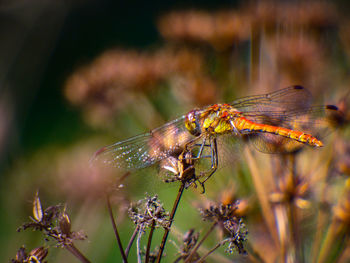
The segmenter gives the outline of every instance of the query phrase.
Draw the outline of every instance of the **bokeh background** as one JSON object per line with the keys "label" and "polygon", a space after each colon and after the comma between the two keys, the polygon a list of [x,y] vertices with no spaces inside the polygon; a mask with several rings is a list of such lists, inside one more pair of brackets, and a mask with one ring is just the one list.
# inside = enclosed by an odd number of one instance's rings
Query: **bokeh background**
{"label": "bokeh background", "polygon": [[[344,114],[337,124],[338,131],[328,136],[327,148],[316,153],[309,149],[300,155],[300,175],[308,186],[308,196],[302,191],[300,200],[308,200],[309,205],[301,205],[300,221],[306,229],[299,229],[303,234],[305,258],[312,258],[321,248],[314,248],[309,244],[322,242],[324,236],[315,237],[320,210],[316,209],[321,203],[328,208],[336,206],[347,192],[345,181],[350,169],[349,123],[350,21],[348,15],[350,7],[347,1],[221,1],[217,4],[210,1],[152,1],[67,1],[5,0],[0,3],[0,29],[2,36],[0,44],[0,196],[0,254],[4,261],[14,257],[19,247],[25,245],[29,250],[44,244],[41,234],[29,231],[17,233],[16,229],[32,214],[32,201],[38,189],[44,207],[66,202],[74,230],[84,229],[89,239],[76,245],[94,262],[116,262],[119,256],[106,209],[103,192],[117,176],[113,168],[103,170],[88,166],[89,159],[99,147],[147,131],[179,116],[194,108],[217,102],[229,102],[238,97],[263,93],[296,84],[303,85],[313,93],[316,104],[336,104]],[[278,256],[273,218],[267,216],[260,196],[271,192],[273,187],[262,192],[257,190],[250,166],[241,155],[242,145],[226,159],[236,160],[234,167],[222,168],[208,184],[206,194],[202,195],[195,191],[187,191],[177,215],[176,227],[172,239],[180,243],[181,235],[193,226],[199,229],[209,227],[200,217],[196,209],[213,202],[241,199],[243,214],[246,218],[250,241],[256,251],[261,252],[265,262],[273,262]],[[170,210],[177,188],[154,180],[156,171],[149,170],[129,179],[130,186],[113,198],[122,236],[126,243],[134,227],[125,218],[127,204],[143,197],[145,192],[158,194]],[[60,249],[50,249],[48,262],[77,262],[68,252]],[[346,241],[347,231],[337,260],[347,262],[350,257]],[[222,249],[216,259],[225,260],[235,259],[250,263],[249,258],[238,255],[225,255]],[[254,153],[258,165],[268,163],[271,156]],[[177,250],[175,245],[168,243],[167,258],[170,262]],[[333,215],[329,210],[323,223],[324,235]],[[263,175],[272,173],[273,168],[259,167]],[[265,184],[272,185],[275,179],[266,175]],[[207,248],[215,244],[215,237],[208,241]]]}

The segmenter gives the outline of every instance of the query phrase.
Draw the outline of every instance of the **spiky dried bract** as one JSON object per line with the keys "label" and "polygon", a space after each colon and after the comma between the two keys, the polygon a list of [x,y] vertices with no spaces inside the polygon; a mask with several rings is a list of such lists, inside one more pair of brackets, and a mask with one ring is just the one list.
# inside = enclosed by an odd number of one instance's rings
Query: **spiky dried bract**
{"label": "spiky dried bract", "polygon": [[152,197],[148,196],[144,199],[140,200],[129,208],[129,215],[134,224],[140,228],[143,232],[148,226],[149,228],[155,221],[155,227],[160,227],[167,228],[169,225],[169,213],[165,211],[162,204],[159,202],[157,194]]}

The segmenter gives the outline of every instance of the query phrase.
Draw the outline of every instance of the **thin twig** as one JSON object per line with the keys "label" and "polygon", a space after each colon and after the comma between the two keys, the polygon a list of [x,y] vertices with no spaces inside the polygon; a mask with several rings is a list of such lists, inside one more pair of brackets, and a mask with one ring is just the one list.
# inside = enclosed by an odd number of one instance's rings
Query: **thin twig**
{"label": "thin twig", "polygon": [[221,242],[219,243],[215,246],[215,247],[210,250],[202,257],[197,261],[195,262],[198,263],[203,262],[208,256],[221,246],[222,246],[222,242]]}
{"label": "thin twig", "polygon": [[125,254],[127,258],[129,253],[129,252],[132,245],[134,241],[139,230],[139,227],[138,224],[134,231],[127,246],[125,250]]}
{"label": "thin twig", "polygon": [[149,261],[149,257],[151,244],[154,231],[155,227],[155,222],[156,224],[155,220],[152,220],[152,222],[150,232],[149,234],[147,246],[145,258],[145,263],[148,263]]}
{"label": "thin twig", "polygon": [[120,236],[117,229],[116,223],[115,223],[113,214],[110,202],[109,195],[107,195],[107,204],[108,210],[110,217],[114,232],[117,239],[119,249],[122,256],[123,260],[124,263],[127,263],[127,258],[124,252],[124,250],[121,241]]}
{"label": "thin twig", "polygon": [[141,255],[140,242],[143,230],[140,228],[139,227],[138,235],[136,243],[137,249],[137,259],[138,261],[137,262],[139,263],[143,262],[141,260]]}
{"label": "thin twig", "polygon": [[159,263],[161,260],[162,255],[164,250],[166,241],[171,228],[172,223],[179,203],[185,187],[185,183],[183,182],[182,182],[179,189],[177,197],[174,203],[173,208],[170,215],[169,220],[169,225],[165,230],[160,247],[156,262]]}
{"label": "thin twig", "polygon": [[211,227],[204,236],[195,246],[192,250],[190,254],[185,261],[185,263],[190,262],[191,262],[191,260],[193,256],[196,252],[198,249],[207,238],[214,229],[216,227],[217,223],[218,222],[214,222]]}
{"label": "thin twig", "polygon": [[86,263],[90,263],[90,261],[73,245],[75,244],[68,244],[70,245],[66,245],[65,248],[70,252],[82,262]]}

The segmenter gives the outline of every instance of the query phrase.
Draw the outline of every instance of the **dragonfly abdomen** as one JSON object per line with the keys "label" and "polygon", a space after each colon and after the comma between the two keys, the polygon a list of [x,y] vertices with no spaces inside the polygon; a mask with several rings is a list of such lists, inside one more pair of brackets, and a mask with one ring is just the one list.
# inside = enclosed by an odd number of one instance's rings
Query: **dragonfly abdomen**
{"label": "dragonfly abdomen", "polygon": [[243,117],[241,117],[236,119],[235,123],[236,129],[240,132],[244,133],[255,132],[260,132],[274,134],[289,138],[299,142],[307,144],[311,146],[322,147],[323,143],[315,137],[309,134],[304,133],[299,131],[292,130],[287,128],[270,125],[257,123],[250,121]]}

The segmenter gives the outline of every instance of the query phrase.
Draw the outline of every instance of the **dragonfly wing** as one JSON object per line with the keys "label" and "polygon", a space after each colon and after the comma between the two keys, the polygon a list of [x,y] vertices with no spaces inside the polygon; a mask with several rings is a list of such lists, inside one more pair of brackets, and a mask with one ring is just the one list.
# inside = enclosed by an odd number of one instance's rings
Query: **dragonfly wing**
{"label": "dragonfly wing", "polygon": [[[311,106],[312,96],[307,90],[300,86],[292,86],[287,88],[267,94],[263,95],[252,96],[237,100],[231,106],[242,112],[242,116],[255,123],[285,128],[309,134],[319,139],[324,138],[334,126],[334,115],[339,114],[338,109],[334,106],[330,105],[322,106]],[[253,141],[257,149],[263,152],[273,153],[290,152],[294,151],[300,148],[304,144],[279,135],[269,133],[247,130],[242,132],[248,137],[249,141]]]}
{"label": "dragonfly wing", "polygon": [[147,167],[170,156],[176,156],[182,152],[184,146],[195,138],[187,130],[184,125],[184,116],[179,118],[160,127],[155,129],[148,133],[142,134],[128,139],[102,148],[96,152],[93,159],[99,159],[106,163],[111,164],[116,167],[127,170],[134,170]]}
{"label": "dragonfly wing", "polygon": [[245,97],[234,101],[231,105],[240,111],[245,112],[257,112],[264,113],[268,114],[275,111],[286,111],[304,108],[310,108],[312,101],[312,96],[310,92],[301,86],[290,86],[290,87],[266,94],[261,95],[257,95]]}

